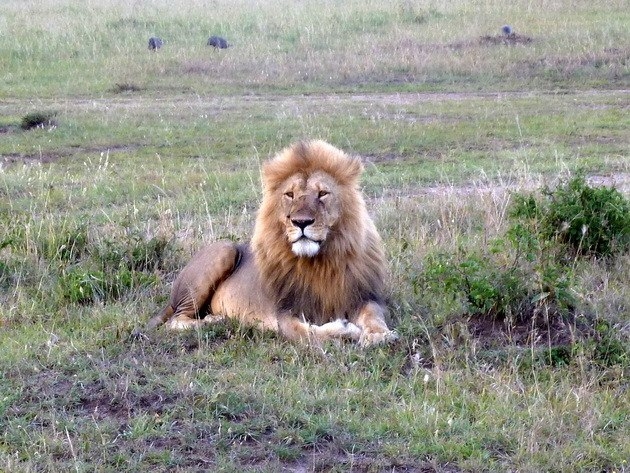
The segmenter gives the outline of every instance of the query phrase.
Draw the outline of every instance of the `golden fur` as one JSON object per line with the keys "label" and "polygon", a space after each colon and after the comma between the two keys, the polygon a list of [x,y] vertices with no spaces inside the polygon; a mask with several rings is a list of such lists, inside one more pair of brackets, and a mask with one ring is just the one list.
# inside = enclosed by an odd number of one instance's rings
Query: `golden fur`
{"label": "golden fur", "polygon": [[247,324],[278,331],[291,340],[318,341],[334,338],[354,339],[365,345],[393,340],[397,336],[385,325],[386,309],[383,301],[385,261],[382,243],[375,226],[368,214],[359,187],[359,179],[363,169],[360,158],[350,156],[323,141],[298,142],[265,163],[262,170],[263,198],[257,217],[252,240],[249,245],[237,245],[227,242],[219,242],[209,245],[196,254],[174,282],[169,305],[149,322],[152,327],[167,321],[170,328],[185,328],[212,322],[227,317],[236,318]]}

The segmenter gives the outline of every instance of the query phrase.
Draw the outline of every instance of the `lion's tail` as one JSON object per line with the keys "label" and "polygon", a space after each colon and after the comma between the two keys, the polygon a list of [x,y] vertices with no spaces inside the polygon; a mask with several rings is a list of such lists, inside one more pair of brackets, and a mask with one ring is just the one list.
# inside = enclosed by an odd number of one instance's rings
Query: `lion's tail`
{"label": "lion's tail", "polygon": [[147,324],[147,329],[152,329],[157,327],[163,324],[170,318],[171,318],[174,313],[174,308],[169,303],[161,312],[149,320]]}

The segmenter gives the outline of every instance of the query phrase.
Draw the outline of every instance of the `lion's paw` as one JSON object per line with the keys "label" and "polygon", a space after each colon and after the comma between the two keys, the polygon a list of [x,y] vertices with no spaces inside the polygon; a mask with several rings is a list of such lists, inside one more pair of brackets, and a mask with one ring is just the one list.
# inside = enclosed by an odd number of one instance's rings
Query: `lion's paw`
{"label": "lion's paw", "polygon": [[311,326],[311,329],[314,329],[319,337],[323,339],[328,338],[335,338],[357,340],[361,337],[361,329],[346,319],[338,319],[334,321],[326,323],[320,326]]}
{"label": "lion's paw", "polygon": [[346,320],[337,320],[345,325],[342,331],[342,337],[347,339],[358,340],[362,332],[360,328],[354,324]]}
{"label": "lion's paw", "polygon": [[359,340],[359,344],[363,347],[367,347],[375,345],[388,344],[394,342],[399,338],[398,334],[394,331],[372,332],[373,331],[364,330],[361,334]]}
{"label": "lion's paw", "polygon": [[170,319],[166,324],[167,328],[174,330],[182,331],[192,329],[199,328],[208,323],[203,319],[193,319],[188,317],[180,316]]}

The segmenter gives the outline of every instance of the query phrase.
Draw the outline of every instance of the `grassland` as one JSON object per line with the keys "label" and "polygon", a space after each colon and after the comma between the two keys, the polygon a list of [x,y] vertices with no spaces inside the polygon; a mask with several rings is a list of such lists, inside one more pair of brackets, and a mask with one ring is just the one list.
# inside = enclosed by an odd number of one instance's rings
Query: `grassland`
{"label": "grassland", "polygon": [[[464,258],[475,251],[502,264],[516,257],[504,241],[515,192],[534,192],[582,172],[593,185],[613,186],[630,196],[630,14],[625,1],[354,1],[154,1],[4,0],[0,16],[0,471],[476,471],[628,471],[630,454],[630,256],[626,251],[613,259],[575,258],[566,270],[573,304],[569,316],[516,324],[475,313],[426,280],[437,254]],[[292,141],[303,138],[321,138],[365,158],[364,190],[390,259],[389,294],[393,322],[402,338],[394,345],[365,350],[349,345],[325,347],[325,351],[292,345],[272,335],[228,324],[186,334],[146,333],[143,323],[165,303],[173,276],[200,244],[220,238],[246,240],[250,235],[260,196],[259,163]],[[54,118],[40,127],[22,129],[22,120],[31,113],[45,113]],[[224,35],[233,46],[217,51],[204,45],[211,34]],[[147,39],[154,34],[165,39],[160,51],[148,51]],[[518,40],[505,40],[499,28],[511,23]],[[557,289],[567,281],[555,274]]]}

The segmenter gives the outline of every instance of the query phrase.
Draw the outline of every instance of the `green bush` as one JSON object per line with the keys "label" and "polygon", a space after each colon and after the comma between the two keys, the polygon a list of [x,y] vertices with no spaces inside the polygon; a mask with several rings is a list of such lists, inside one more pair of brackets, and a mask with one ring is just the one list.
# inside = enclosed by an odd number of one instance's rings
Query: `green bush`
{"label": "green bush", "polygon": [[60,274],[58,285],[63,300],[71,303],[86,304],[91,304],[95,302],[107,302],[119,300],[136,289],[156,282],[155,275],[139,271],[130,270],[122,265],[118,268],[93,269],[82,265],[65,267]]}
{"label": "green bush", "polygon": [[427,261],[423,278],[423,287],[433,293],[440,293],[456,300],[464,312],[471,315],[489,315],[499,318],[510,317],[523,312],[524,306],[528,304],[528,296],[530,292],[526,285],[518,267],[502,267],[489,257],[477,254],[466,254],[452,255],[441,253],[429,256]]}
{"label": "green bush", "polygon": [[49,111],[36,111],[29,113],[23,117],[20,124],[21,128],[25,130],[29,130],[33,128],[41,128],[49,126],[57,126],[56,118],[57,112]]}
{"label": "green bush", "polygon": [[63,299],[73,303],[87,304],[104,298],[104,290],[105,276],[103,272],[97,271],[92,271],[79,267],[71,267],[61,273],[59,280],[59,286]]}
{"label": "green bush", "polygon": [[97,260],[101,261],[105,267],[114,268],[118,268],[121,264],[131,271],[152,271],[165,268],[166,262],[173,250],[172,241],[159,237],[147,239],[138,232],[128,231],[125,235],[114,240],[110,239],[103,241],[98,247],[94,248],[94,254]]}
{"label": "green bush", "polygon": [[[570,292],[572,273],[562,266],[555,264],[552,260],[534,258],[533,262],[528,261],[523,252],[505,247],[505,240],[492,241],[492,251],[486,254],[482,254],[476,251],[461,252],[455,255],[443,254],[430,255],[427,259],[424,273],[419,284],[423,290],[433,294],[439,294],[448,301],[453,301],[463,314],[490,316],[497,319],[528,320],[544,306],[547,314],[565,314],[574,307],[574,299]],[[510,262],[498,254],[508,252],[514,256]]]}
{"label": "green bush", "polygon": [[614,188],[593,188],[588,186],[583,177],[576,177],[553,191],[545,189],[540,199],[532,195],[516,194],[509,214],[510,224],[503,238],[492,240],[484,250],[461,250],[455,254],[430,255],[427,259],[424,274],[416,283],[422,290],[441,295],[443,300],[454,303],[455,309],[469,315],[487,315],[498,318],[511,318],[515,320],[527,320],[543,311],[548,316],[562,316],[570,313],[577,307],[574,295],[574,258],[580,256],[609,256],[627,250],[630,244],[630,203]]}
{"label": "green bush", "polygon": [[597,341],[593,348],[592,359],[601,366],[612,366],[617,365],[630,367],[630,347],[620,339],[620,334],[618,329],[605,321],[599,321],[595,328]]}
{"label": "green bush", "polygon": [[543,242],[559,243],[565,245],[571,256],[588,256],[605,257],[624,252],[630,248],[630,201],[614,188],[606,187],[593,188],[588,185],[583,177],[577,176],[554,190],[544,189],[542,199],[537,199],[533,196],[515,195],[510,215],[513,221],[527,225],[535,238]]}

